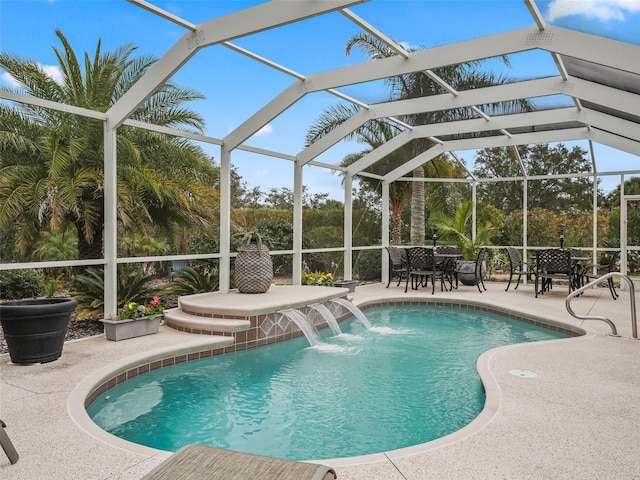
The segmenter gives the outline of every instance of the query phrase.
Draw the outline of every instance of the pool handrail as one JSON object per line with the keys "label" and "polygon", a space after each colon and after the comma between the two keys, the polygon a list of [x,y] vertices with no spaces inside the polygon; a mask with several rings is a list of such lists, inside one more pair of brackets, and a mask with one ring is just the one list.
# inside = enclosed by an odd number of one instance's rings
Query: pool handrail
{"label": "pool handrail", "polygon": [[566,297],[565,304],[568,313],[575,318],[585,320],[600,320],[606,322],[612,329],[610,336],[620,336],[614,323],[607,317],[592,315],[580,315],[575,313],[570,306],[571,300],[576,296],[599,283],[614,276],[618,276],[624,279],[629,286],[630,294],[632,332],[632,339],[640,340],[638,336],[637,314],[636,310],[635,293],[635,287],[633,282],[628,276],[618,272],[609,272],[572,292]]}

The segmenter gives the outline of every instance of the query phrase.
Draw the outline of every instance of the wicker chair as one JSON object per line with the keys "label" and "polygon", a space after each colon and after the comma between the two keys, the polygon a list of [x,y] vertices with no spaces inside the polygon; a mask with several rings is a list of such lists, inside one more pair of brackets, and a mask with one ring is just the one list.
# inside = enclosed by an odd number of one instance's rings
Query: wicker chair
{"label": "wicker chair", "polygon": [[517,282],[514,288],[514,290],[518,288],[522,276],[526,275],[528,279],[534,272],[527,271],[526,264],[522,259],[518,251],[515,247],[506,247],[505,249],[508,255],[510,271],[510,275],[507,287],[504,291],[508,291],[514,275],[517,275]]}
{"label": "wicker chair", "polygon": [[388,288],[393,278],[397,276],[398,278],[397,286],[399,286],[402,280],[408,275],[408,271],[406,258],[402,255],[402,251],[399,247],[393,246],[386,247],[389,258],[389,278],[387,288]]}

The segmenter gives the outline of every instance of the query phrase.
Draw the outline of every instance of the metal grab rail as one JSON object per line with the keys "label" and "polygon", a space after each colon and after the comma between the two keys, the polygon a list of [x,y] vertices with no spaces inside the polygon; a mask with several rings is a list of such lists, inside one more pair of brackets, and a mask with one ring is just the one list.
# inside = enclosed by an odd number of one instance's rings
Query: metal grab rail
{"label": "metal grab rail", "polygon": [[575,318],[585,320],[600,320],[605,322],[611,327],[612,331],[611,336],[619,336],[615,324],[608,318],[600,316],[585,316],[576,314],[571,308],[570,304],[571,299],[597,284],[614,276],[623,277],[629,286],[631,309],[632,333],[632,337],[631,338],[640,340],[638,337],[638,330],[635,297],[635,288],[633,282],[628,276],[618,272],[610,272],[589,283],[572,292],[566,297],[565,304],[568,313]]}

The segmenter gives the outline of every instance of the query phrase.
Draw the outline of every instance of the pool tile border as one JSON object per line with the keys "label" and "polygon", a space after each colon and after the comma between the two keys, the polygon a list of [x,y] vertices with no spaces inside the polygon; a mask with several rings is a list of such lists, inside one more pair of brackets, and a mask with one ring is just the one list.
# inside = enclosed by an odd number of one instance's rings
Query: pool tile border
{"label": "pool tile border", "polygon": [[[236,338],[240,333],[246,341],[228,346],[210,349],[158,359],[144,363],[120,373],[97,386],[86,398],[84,404],[86,409],[101,395],[113,387],[139,375],[156,369],[213,356],[234,352],[291,339],[303,335],[301,331],[287,328],[286,333],[260,339],[251,339],[250,331],[238,332],[226,335]],[[366,302],[357,306],[363,311],[372,308],[388,306],[417,306],[424,305],[428,306],[460,308],[497,314],[518,321],[544,328],[571,336],[582,336],[585,332],[581,329],[530,316],[526,316],[516,312],[471,302],[459,301],[449,301],[422,299],[410,299],[396,300],[391,299],[386,300]],[[270,316],[262,314],[250,318],[253,331],[260,328],[259,320],[263,321]],[[351,316],[351,312],[344,308],[335,312],[338,322],[342,321]],[[328,326],[319,322],[318,326]],[[209,331],[202,334],[211,334]]]}

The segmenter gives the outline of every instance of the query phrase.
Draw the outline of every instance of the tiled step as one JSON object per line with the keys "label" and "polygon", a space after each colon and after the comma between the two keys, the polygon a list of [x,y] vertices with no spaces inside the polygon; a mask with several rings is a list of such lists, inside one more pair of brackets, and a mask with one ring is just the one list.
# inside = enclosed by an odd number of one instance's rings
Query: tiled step
{"label": "tiled step", "polygon": [[170,326],[179,330],[194,331],[200,331],[208,333],[233,333],[248,330],[251,326],[251,322],[248,320],[232,319],[214,318],[196,315],[192,315],[184,312],[178,308],[165,310],[165,323]]}

